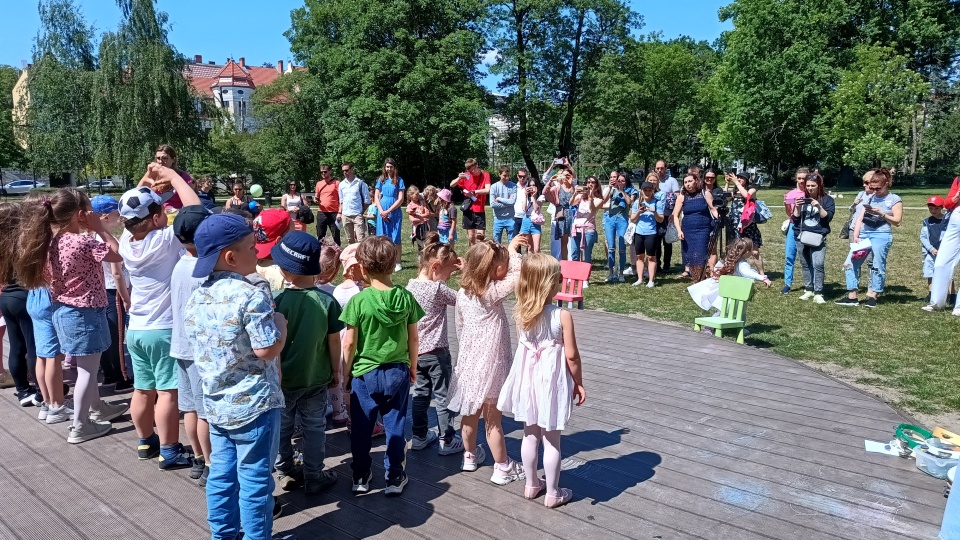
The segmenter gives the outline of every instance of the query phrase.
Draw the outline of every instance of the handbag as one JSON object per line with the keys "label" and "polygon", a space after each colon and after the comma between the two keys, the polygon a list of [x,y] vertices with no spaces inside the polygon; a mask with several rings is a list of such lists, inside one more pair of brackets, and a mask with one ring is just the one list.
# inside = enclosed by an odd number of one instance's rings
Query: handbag
{"label": "handbag", "polygon": [[755,222],[762,224],[773,218],[773,213],[766,204],[762,201],[757,200],[755,203],[756,207],[755,218]]}
{"label": "handbag", "polygon": [[679,233],[674,223],[670,222],[667,226],[666,231],[664,235],[664,241],[670,244],[676,243],[679,239]]}
{"label": "handbag", "polygon": [[629,243],[633,242],[633,238],[635,234],[636,227],[636,223],[629,223],[623,236],[625,241]]}
{"label": "handbag", "polygon": [[824,241],[824,235],[803,230],[804,216],[804,208],[809,205],[805,205],[801,209],[800,230],[798,240],[801,244],[811,247],[820,247]]}
{"label": "handbag", "polygon": [[461,204],[461,208],[460,206],[462,212],[466,212],[471,211],[472,205],[473,205],[473,201],[471,198],[467,197]]}

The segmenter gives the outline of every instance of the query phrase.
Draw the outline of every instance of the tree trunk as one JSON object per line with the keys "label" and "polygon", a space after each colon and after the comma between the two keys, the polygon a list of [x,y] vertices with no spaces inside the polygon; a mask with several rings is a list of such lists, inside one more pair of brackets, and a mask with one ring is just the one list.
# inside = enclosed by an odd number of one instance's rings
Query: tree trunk
{"label": "tree trunk", "polygon": [[561,124],[558,148],[561,156],[569,156],[572,146],[572,127],[575,110],[578,100],[578,89],[579,85],[578,74],[583,32],[586,10],[581,8],[578,13],[577,25],[574,40],[574,46],[570,66],[570,76],[568,80],[566,112]]}
{"label": "tree trunk", "polygon": [[528,110],[527,97],[527,77],[526,40],[523,28],[524,20],[529,11],[525,9],[517,9],[517,2],[514,3],[515,32],[516,30],[518,87],[517,98],[519,102],[519,118],[518,141],[521,153],[529,173],[539,185],[541,178],[530,148],[529,139],[527,114]]}

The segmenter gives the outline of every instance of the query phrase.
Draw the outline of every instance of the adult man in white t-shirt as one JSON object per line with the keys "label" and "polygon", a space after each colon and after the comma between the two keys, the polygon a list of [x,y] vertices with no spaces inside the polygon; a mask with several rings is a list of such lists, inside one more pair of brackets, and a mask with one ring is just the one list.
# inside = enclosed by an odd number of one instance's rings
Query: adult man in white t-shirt
{"label": "adult man in white t-shirt", "polygon": [[343,175],[343,179],[339,184],[339,202],[340,208],[338,217],[345,230],[348,244],[362,241],[366,234],[366,223],[363,215],[371,201],[369,187],[363,180],[356,177],[354,173],[354,165],[350,162],[344,162],[341,168]]}

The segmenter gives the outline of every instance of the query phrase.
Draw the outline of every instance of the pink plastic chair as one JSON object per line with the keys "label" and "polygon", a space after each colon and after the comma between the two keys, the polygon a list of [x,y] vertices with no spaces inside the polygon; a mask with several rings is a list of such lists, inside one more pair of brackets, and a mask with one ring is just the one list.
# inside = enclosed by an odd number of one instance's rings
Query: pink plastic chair
{"label": "pink plastic chair", "polygon": [[564,260],[560,261],[561,271],[563,282],[561,291],[555,295],[554,299],[561,308],[564,302],[572,303],[577,302],[577,309],[583,309],[583,305],[584,297],[582,291],[584,282],[588,281],[592,268],[591,264],[585,262]]}

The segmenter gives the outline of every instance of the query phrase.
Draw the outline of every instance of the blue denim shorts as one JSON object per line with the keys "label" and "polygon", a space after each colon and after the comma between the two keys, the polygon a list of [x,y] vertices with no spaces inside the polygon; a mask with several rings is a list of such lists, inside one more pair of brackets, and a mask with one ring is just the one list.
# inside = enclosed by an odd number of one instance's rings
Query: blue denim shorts
{"label": "blue denim shorts", "polygon": [[36,346],[36,355],[43,358],[53,358],[62,353],[60,342],[53,320],[57,305],[52,304],[49,289],[45,288],[29,290],[27,297],[27,311],[33,322],[33,335]]}
{"label": "blue denim shorts", "polygon": [[522,221],[520,230],[520,234],[542,234],[542,225],[533,223],[530,217],[524,217]]}
{"label": "blue denim shorts", "polygon": [[107,316],[107,308],[80,308],[63,304],[58,304],[53,320],[63,352],[73,356],[84,356],[102,353],[112,345]]}

